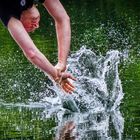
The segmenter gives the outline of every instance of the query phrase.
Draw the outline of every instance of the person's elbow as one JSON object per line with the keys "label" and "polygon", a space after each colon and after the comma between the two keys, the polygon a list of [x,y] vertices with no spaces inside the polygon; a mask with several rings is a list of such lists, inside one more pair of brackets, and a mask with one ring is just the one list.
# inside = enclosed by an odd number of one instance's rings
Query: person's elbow
{"label": "person's elbow", "polygon": [[70,24],[70,17],[66,14],[64,14],[64,15],[60,17],[55,19],[55,22],[58,24]]}
{"label": "person's elbow", "polygon": [[24,49],[24,53],[25,55],[29,60],[33,60],[32,61],[36,59],[37,53],[35,49],[29,49],[25,51]]}
{"label": "person's elbow", "polygon": [[66,13],[66,16],[62,19],[64,20],[69,23],[70,23],[70,18]]}
{"label": "person's elbow", "polygon": [[66,14],[64,18],[63,17],[64,22],[69,23],[70,23],[70,17]]}

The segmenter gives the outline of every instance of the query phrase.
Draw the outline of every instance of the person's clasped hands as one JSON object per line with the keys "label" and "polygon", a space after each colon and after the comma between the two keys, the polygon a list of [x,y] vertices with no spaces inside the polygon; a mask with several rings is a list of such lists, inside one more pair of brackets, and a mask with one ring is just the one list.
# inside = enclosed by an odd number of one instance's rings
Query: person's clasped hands
{"label": "person's clasped hands", "polygon": [[71,83],[70,79],[76,81],[76,78],[71,74],[67,72],[66,71],[66,66],[62,65],[64,64],[58,63],[57,64],[55,67],[57,71],[57,77],[54,78],[54,80],[59,86],[60,87],[66,92],[71,94],[75,89],[74,85]]}

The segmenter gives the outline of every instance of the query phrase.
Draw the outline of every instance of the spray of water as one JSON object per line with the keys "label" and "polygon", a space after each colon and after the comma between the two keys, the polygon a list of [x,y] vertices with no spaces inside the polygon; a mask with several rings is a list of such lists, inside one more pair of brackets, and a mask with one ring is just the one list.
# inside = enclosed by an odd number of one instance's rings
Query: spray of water
{"label": "spray of water", "polygon": [[72,73],[78,80],[73,84],[77,87],[75,91],[72,95],[65,94],[55,85],[50,86],[50,84],[44,93],[38,93],[38,95],[49,94],[49,96],[41,98],[39,102],[33,103],[31,99],[27,105],[23,104],[11,104],[17,106],[22,106],[32,108],[44,108],[42,115],[43,118],[49,118],[55,114],[58,125],[55,129],[58,132],[57,137],[59,137],[60,132],[61,128],[70,122],[74,122],[72,123],[75,124],[75,129],[73,135],[77,135],[75,139],[80,140],[98,140],[96,139],[105,140],[110,140],[112,139],[121,140],[124,127],[124,120],[121,114],[119,109],[121,101],[123,97],[123,93],[120,79],[119,78],[118,66],[119,62],[119,57],[120,53],[117,51],[110,51],[104,56],[98,56],[93,52],[85,47],[82,47],[80,50],[72,54],[68,61],[68,71]]}
{"label": "spray of water", "polygon": [[[63,108],[66,108],[74,112],[79,112],[78,115],[75,115],[69,119],[65,119],[65,117],[59,115],[59,126],[63,126],[68,120],[71,121],[73,120],[77,127],[77,133],[79,133],[78,140],[95,139],[99,139],[103,140],[108,139],[121,139],[123,131],[124,125],[124,121],[119,109],[120,104],[123,97],[123,93],[120,79],[119,78],[118,68],[119,60],[119,55],[120,55],[118,51],[111,51],[107,52],[106,56],[96,56],[95,53],[83,46],[79,51],[71,55],[71,56],[68,60],[69,65],[68,70],[77,78],[77,82],[75,82],[76,90],[71,97],[69,96],[61,96]],[[59,92],[59,96],[64,94]],[[64,115],[63,113],[60,115]]]}

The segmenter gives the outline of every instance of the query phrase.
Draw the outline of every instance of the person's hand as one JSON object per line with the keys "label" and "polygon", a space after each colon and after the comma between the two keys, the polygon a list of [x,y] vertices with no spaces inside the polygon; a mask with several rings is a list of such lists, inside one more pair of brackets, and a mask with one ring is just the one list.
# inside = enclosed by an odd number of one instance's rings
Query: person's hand
{"label": "person's hand", "polygon": [[58,62],[55,66],[55,68],[61,72],[64,72],[66,69],[66,65],[62,63]]}
{"label": "person's hand", "polygon": [[60,78],[61,82],[60,80],[60,85],[64,91],[68,92],[69,93],[73,92],[75,88],[73,84],[68,80],[70,79],[76,81],[76,78],[75,78],[70,74],[66,72],[62,72],[61,75],[61,80]]}
{"label": "person's hand", "polygon": [[74,90],[75,89],[74,85],[70,82],[70,79],[76,81],[76,77],[75,79],[70,73],[66,72],[61,72],[61,74],[59,70],[58,73],[58,77],[53,80],[66,92],[71,94]]}

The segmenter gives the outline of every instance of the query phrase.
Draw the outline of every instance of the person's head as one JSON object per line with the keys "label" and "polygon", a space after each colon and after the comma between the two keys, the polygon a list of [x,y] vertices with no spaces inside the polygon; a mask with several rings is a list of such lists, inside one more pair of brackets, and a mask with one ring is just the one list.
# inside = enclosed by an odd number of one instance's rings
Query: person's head
{"label": "person's head", "polygon": [[32,32],[37,28],[39,27],[40,15],[38,9],[34,6],[32,6],[32,7],[22,12],[20,20],[22,23],[27,32]]}

